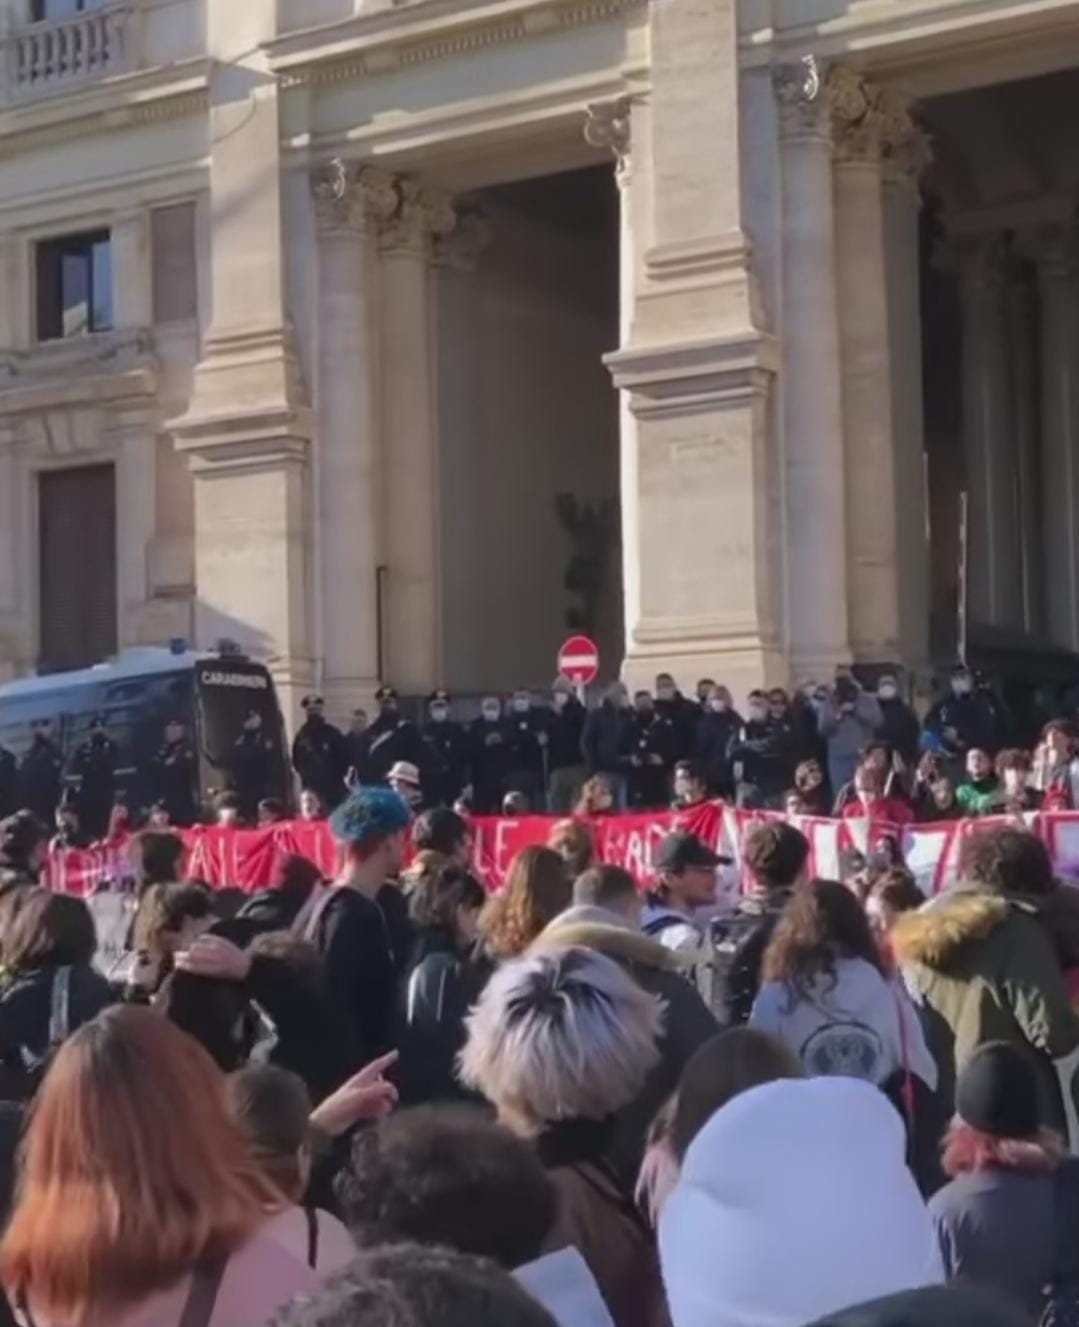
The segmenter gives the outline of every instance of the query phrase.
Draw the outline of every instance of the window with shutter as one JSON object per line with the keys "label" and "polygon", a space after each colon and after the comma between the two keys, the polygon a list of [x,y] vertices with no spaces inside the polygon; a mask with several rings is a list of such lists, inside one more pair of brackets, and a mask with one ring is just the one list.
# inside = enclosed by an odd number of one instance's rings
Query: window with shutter
{"label": "window with shutter", "polygon": [[41,473],[39,480],[40,637],[39,666],[43,672],[88,666],[114,654],[117,648],[117,539],[114,465],[104,464]]}

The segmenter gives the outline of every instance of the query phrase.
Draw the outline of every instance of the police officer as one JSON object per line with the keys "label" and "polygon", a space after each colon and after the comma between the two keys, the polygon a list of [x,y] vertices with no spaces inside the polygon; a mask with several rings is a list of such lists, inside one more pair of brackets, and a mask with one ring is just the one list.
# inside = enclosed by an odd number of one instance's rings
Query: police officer
{"label": "police officer", "polygon": [[188,740],[183,722],[178,716],[169,716],[165,726],[163,743],[158,749],[150,764],[154,801],[162,806],[171,824],[183,827],[190,826],[197,818],[196,786],[197,782],[197,766],[195,753]]}
{"label": "police officer", "polygon": [[5,819],[19,809],[18,767],[15,756],[4,747],[0,746],[0,819]]}
{"label": "police officer", "polygon": [[513,692],[510,703],[510,712],[506,720],[506,769],[503,792],[517,791],[524,794],[533,810],[543,810],[546,804],[547,762],[552,714],[544,707],[534,707],[531,693],[525,689]]}
{"label": "police officer", "polygon": [[429,695],[427,703],[427,720],[422,733],[425,751],[424,766],[424,781],[427,805],[432,806],[451,806],[468,782],[468,741],[462,726],[451,719],[451,698],[448,691],[440,689]]}
{"label": "police officer", "polygon": [[473,807],[478,814],[495,814],[499,810],[504,790],[504,779],[507,772],[507,732],[503,718],[501,697],[492,693],[482,697],[480,717],[469,728],[470,763],[473,782]]}
{"label": "police officer", "polygon": [[77,749],[71,762],[70,773],[74,789],[73,806],[84,836],[91,841],[104,836],[107,830],[115,793],[115,773],[118,762],[118,748],[107,736],[105,718],[99,715],[92,722],[89,736]]}
{"label": "police officer", "polygon": [[366,709],[358,708],[352,711],[349,730],[345,737],[346,761],[346,777],[359,777],[359,771],[363,768],[366,757],[368,738],[368,715]]}
{"label": "police officer", "polygon": [[414,724],[400,715],[398,693],[393,687],[383,684],[375,695],[380,714],[366,731],[365,748],[359,770],[362,781],[369,784],[384,783],[391,768],[400,760],[422,768],[424,750],[419,731]]}
{"label": "police officer", "polygon": [[231,787],[237,796],[241,818],[252,825],[256,822],[258,803],[270,794],[274,753],[274,741],[264,730],[261,712],[253,708],[248,710],[243,726],[243,731],[234,744],[230,764]]}
{"label": "police officer", "polygon": [[31,725],[32,741],[19,766],[19,796],[21,807],[30,810],[44,825],[51,825],[60,799],[63,763],[61,751],[53,735],[53,726],[50,720],[35,720]]}
{"label": "police officer", "polygon": [[628,790],[629,804],[632,809],[654,809],[667,805],[669,772],[676,757],[679,732],[670,714],[658,708],[650,692],[643,690],[635,694],[628,771]]}
{"label": "police officer", "polygon": [[343,734],[324,719],[324,700],[315,694],[304,698],[302,705],[306,718],[295,738],[292,753],[292,761],[303,787],[316,792],[327,810],[332,810],[344,799],[345,790],[344,780],[349,764],[347,745]]}

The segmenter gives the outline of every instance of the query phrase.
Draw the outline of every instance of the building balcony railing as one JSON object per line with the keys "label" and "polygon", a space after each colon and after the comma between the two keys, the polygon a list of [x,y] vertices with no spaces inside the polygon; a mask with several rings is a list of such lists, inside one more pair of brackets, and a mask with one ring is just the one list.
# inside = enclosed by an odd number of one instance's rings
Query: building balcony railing
{"label": "building balcony railing", "polygon": [[122,72],[134,66],[134,0],[115,0],[110,4],[63,19],[21,25],[10,31],[4,39],[3,72],[8,100],[19,100],[52,95],[103,76]]}

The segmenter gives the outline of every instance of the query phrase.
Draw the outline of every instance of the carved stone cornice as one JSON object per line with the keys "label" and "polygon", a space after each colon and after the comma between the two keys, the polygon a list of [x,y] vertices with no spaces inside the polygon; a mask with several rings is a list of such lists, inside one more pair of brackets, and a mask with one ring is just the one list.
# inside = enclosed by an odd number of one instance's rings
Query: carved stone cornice
{"label": "carved stone cornice", "polygon": [[584,131],[584,138],[589,145],[609,151],[614,155],[619,182],[623,182],[629,176],[632,115],[632,96],[624,95],[610,101],[596,102],[586,105]]}
{"label": "carved stone cornice", "polygon": [[772,71],[773,87],[778,106],[781,137],[788,139],[809,137],[830,141],[832,124],[830,100],[826,94],[824,72],[815,55],[810,54],[793,63],[774,66]]}
{"label": "carved stone cornice", "polygon": [[339,157],[317,167],[312,173],[311,184],[319,230],[325,233],[348,231],[359,234],[365,232],[369,222],[376,222],[389,218],[399,207],[400,200],[393,176],[374,167],[356,167],[345,162]]}
{"label": "carved stone cornice", "polygon": [[450,233],[436,236],[433,251],[433,259],[436,267],[446,270],[467,273],[475,271],[480,255],[490,245],[493,229],[490,219],[481,211],[473,208],[457,212],[456,224]]}
{"label": "carved stone cornice", "polygon": [[380,230],[380,245],[383,250],[391,250],[424,253],[433,239],[450,234],[456,223],[456,216],[449,195],[422,185],[414,179],[404,178],[398,181],[397,191],[399,199],[398,206],[382,222]]}

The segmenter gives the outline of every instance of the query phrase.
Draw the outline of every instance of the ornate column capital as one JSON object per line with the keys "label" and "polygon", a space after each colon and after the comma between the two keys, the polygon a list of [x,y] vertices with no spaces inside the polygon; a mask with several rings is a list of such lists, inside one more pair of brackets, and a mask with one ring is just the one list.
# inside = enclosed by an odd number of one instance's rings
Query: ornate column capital
{"label": "ornate column capital", "polygon": [[584,138],[589,145],[610,151],[615,158],[618,183],[623,183],[629,177],[633,97],[627,94],[610,101],[589,103],[585,111]]}
{"label": "ornate column capital", "polygon": [[825,93],[824,72],[815,55],[810,54],[793,63],[774,66],[772,71],[773,87],[778,106],[781,137],[786,139],[801,138],[817,138],[831,142],[831,116],[829,102]]}
{"label": "ornate column capital", "polygon": [[456,222],[456,216],[449,195],[424,186],[416,179],[404,178],[398,182],[399,203],[395,210],[383,220],[380,230],[380,242],[382,250],[399,250],[421,254],[426,253],[430,240],[452,233]]}
{"label": "ornate column capital", "polygon": [[475,271],[480,254],[490,245],[492,234],[492,226],[489,218],[479,208],[458,212],[456,224],[451,233],[436,236],[433,249],[434,264],[440,269],[466,273]]}
{"label": "ornate column capital", "polygon": [[930,140],[913,116],[909,99],[895,89],[882,89],[876,106],[882,118],[883,156],[884,179],[886,184],[911,186],[916,187],[921,176],[928,167],[932,159]]}
{"label": "ornate column capital", "polygon": [[344,231],[363,233],[370,220],[378,220],[392,215],[400,202],[392,175],[373,167],[358,167],[347,164],[340,158],[335,158],[317,167],[312,173],[311,184],[319,230],[325,233]]}

